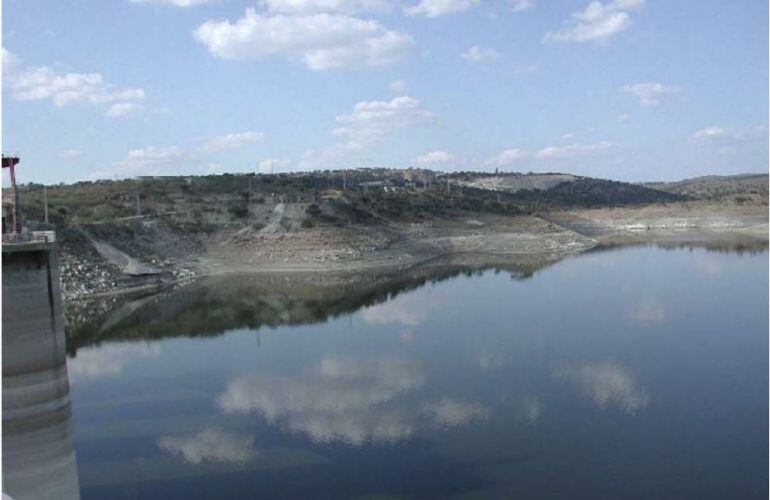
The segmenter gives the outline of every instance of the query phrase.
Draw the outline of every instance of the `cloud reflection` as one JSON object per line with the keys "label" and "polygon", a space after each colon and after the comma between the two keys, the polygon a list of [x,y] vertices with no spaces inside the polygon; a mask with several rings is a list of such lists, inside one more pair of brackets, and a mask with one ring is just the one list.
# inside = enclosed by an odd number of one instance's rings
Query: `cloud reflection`
{"label": "cloud reflection", "polygon": [[187,463],[198,464],[205,462],[217,462],[240,463],[246,462],[256,455],[254,447],[254,436],[235,434],[212,428],[201,431],[195,435],[184,437],[178,437],[168,436],[158,439],[158,446],[168,454],[181,456]]}
{"label": "cloud reflection", "polygon": [[138,359],[158,356],[161,352],[160,344],[142,343],[113,343],[78,349],[76,357],[72,357],[67,360],[68,370],[70,380],[74,381],[82,379],[95,378],[110,376],[120,376],[126,364]]}
{"label": "cloud reflection", "polygon": [[451,428],[465,425],[475,420],[482,420],[488,418],[489,412],[487,409],[478,404],[459,401],[447,398],[435,403],[426,405],[425,411],[432,421],[441,427],[447,428]]}
{"label": "cloud reflection", "polygon": [[632,312],[631,315],[633,319],[643,326],[649,327],[662,324],[666,319],[666,311],[663,305],[658,301],[654,299],[647,299],[640,302]]}
{"label": "cloud reflection", "polygon": [[392,299],[388,301],[365,308],[362,312],[362,317],[366,323],[375,325],[398,324],[408,327],[413,327],[424,323],[428,318],[445,300],[445,294],[434,292],[429,294],[418,292]]}
{"label": "cloud reflection", "polygon": [[410,436],[413,431],[413,423],[406,408],[394,406],[394,402],[399,396],[422,386],[425,379],[420,366],[409,361],[389,359],[359,360],[325,359],[310,373],[296,378],[251,376],[234,379],[218,399],[218,405],[227,413],[258,413],[271,423],[283,422],[290,431],[306,434],[315,441],[324,442],[339,440],[358,446],[368,441],[381,442],[393,442]]}
{"label": "cloud reflection", "polygon": [[531,396],[527,396],[522,400],[518,415],[518,419],[529,424],[533,424],[541,417],[543,410],[543,405],[540,398]]}
{"label": "cloud reflection", "polygon": [[649,403],[650,397],[647,391],[637,383],[636,379],[625,367],[609,362],[586,364],[576,367],[563,368],[555,373],[556,378],[570,382],[579,387],[599,408],[604,409],[613,406],[627,414],[634,415],[645,410]]}

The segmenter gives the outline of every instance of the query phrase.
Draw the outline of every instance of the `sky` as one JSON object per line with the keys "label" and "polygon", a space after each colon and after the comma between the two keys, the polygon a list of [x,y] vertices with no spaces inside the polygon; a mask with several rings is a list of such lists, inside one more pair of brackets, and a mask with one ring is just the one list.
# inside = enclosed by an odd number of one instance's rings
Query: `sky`
{"label": "sky", "polygon": [[563,172],[629,181],[674,180],[701,175],[768,172],[768,1],[760,0],[394,0],[5,0],[2,4],[2,149],[21,156],[20,182],[57,183],[151,175],[204,174],[230,172],[273,172],[364,167],[423,167],[446,171]]}

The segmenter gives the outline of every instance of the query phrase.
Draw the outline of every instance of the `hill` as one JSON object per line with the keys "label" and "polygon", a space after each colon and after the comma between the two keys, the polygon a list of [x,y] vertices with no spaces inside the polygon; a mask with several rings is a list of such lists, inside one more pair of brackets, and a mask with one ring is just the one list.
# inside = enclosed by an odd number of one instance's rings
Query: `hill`
{"label": "hill", "polygon": [[720,199],[731,198],[735,201],[744,202],[758,197],[767,198],[769,178],[768,174],[743,174],[739,175],[719,176],[704,176],[673,182],[656,182],[644,184],[649,188],[699,199]]}
{"label": "hill", "polygon": [[[736,229],[760,233],[767,221],[766,200],[756,195],[743,205],[696,201],[694,191],[677,192],[672,186],[636,184],[557,173],[540,174],[459,172],[447,173],[410,169],[361,169],[301,173],[155,177],[87,182],[56,186],[24,185],[20,190],[22,217],[28,229],[56,229],[59,240],[62,289],[67,298],[152,290],[190,281],[196,277],[257,272],[359,272],[369,269],[400,269],[454,256],[478,256],[480,264],[487,265],[492,258],[518,262],[550,261],[596,246],[599,237],[630,232],[639,237],[685,230],[728,231]],[[44,197],[48,200],[48,225],[45,221]]]}
{"label": "hill", "polygon": [[[55,227],[120,221],[135,217],[161,217],[190,231],[209,232],[248,221],[253,224],[269,224],[274,205],[279,202],[308,204],[306,213],[296,213],[295,206],[287,207],[286,218],[305,225],[371,223],[377,220],[414,220],[434,216],[450,216],[459,211],[515,215],[531,213],[546,209],[574,207],[620,206],[644,203],[683,201],[687,196],[640,185],[562,174],[516,174],[494,175],[473,172],[441,173],[416,169],[353,169],[355,170],[265,175],[246,174],[181,177],[146,177],[128,180],[105,180],[47,187],[49,220]],[[31,223],[44,220],[42,185],[29,184],[22,187],[21,197],[25,220]]]}

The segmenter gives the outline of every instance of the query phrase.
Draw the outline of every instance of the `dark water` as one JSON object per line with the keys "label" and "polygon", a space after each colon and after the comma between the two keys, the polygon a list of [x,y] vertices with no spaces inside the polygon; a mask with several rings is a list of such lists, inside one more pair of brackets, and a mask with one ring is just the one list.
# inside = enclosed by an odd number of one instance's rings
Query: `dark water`
{"label": "dark water", "polygon": [[136,305],[99,326],[75,334],[69,368],[80,485],[84,498],[671,498],[768,498],[768,259],[766,251],[734,253],[685,248],[630,247],[582,255],[534,272],[438,270],[385,282],[343,284],[318,293],[308,284],[281,287],[279,282],[245,285],[235,279]]}

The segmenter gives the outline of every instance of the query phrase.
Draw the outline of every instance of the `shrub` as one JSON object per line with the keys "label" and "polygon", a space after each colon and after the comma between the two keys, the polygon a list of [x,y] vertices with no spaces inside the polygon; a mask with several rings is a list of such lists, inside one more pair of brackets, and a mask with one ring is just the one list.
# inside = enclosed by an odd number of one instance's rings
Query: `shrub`
{"label": "shrub", "polygon": [[309,205],[306,209],[306,213],[312,217],[316,217],[321,214],[321,210],[319,206],[314,203]]}
{"label": "shrub", "polygon": [[233,217],[240,218],[244,218],[248,215],[249,211],[247,205],[243,203],[236,203],[228,206],[228,211]]}

